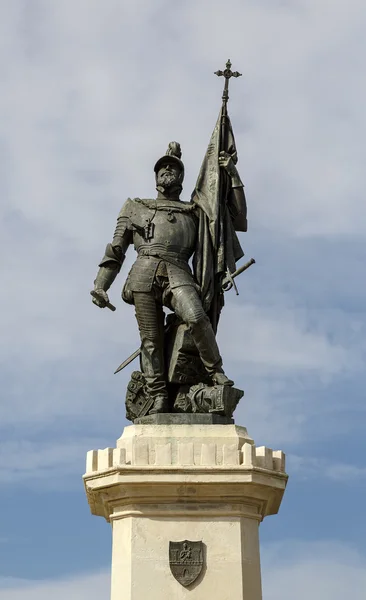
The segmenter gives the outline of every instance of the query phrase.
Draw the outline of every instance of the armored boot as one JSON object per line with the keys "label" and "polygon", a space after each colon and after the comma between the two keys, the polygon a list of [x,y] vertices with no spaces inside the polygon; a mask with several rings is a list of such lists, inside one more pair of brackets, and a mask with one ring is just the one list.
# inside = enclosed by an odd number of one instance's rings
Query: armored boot
{"label": "armored boot", "polygon": [[168,400],[167,396],[161,395],[155,397],[153,407],[149,410],[149,414],[153,414],[169,412],[168,401]]}
{"label": "armored boot", "polygon": [[202,361],[214,384],[221,385],[233,386],[234,382],[226,376],[222,366],[222,359],[219,350],[214,332],[208,317],[206,315],[196,323],[190,323],[190,332],[194,341]]}

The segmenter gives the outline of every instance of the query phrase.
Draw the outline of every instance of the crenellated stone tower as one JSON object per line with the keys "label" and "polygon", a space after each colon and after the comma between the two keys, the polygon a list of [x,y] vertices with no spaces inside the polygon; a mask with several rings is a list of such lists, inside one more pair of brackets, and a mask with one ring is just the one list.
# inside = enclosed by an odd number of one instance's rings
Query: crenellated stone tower
{"label": "crenellated stone tower", "polygon": [[86,473],[83,480],[92,514],[104,517],[112,526],[112,559],[111,600],[159,600],[163,598],[199,600],[262,600],[261,586],[259,526],[264,517],[278,512],[287,481],[284,452],[256,446],[244,427],[219,423],[220,418],[209,415],[190,415],[190,423],[182,424],[187,415],[155,415],[156,424],[135,424],[126,427],[115,448],[88,451]]}

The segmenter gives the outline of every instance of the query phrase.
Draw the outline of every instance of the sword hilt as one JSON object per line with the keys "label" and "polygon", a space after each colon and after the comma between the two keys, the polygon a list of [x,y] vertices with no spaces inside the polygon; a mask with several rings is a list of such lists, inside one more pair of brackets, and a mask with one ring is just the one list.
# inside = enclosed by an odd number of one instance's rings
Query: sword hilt
{"label": "sword hilt", "polygon": [[230,271],[228,268],[222,284],[222,290],[225,291],[229,291],[233,286],[237,295],[239,295],[239,293],[236,285],[234,279],[233,275]]}
{"label": "sword hilt", "polygon": [[223,280],[222,285],[222,289],[224,292],[228,291],[234,286],[237,295],[239,295],[239,293],[235,284],[234,279],[243,272],[248,269],[251,265],[255,264],[255,260],[256,259],[252,258],[248,262],[243,265],[233,273],[232,273],[228,270]]}
{"label": "sword hilt", "polygon": [[[90,293],[92,297],[93,297],[100,302],[102,302],[103,304],[104,300],[103,297],[98,294],[95,290],[92,290]],[[115,311],[116,309],[116,307],[108,301],[108,302],[105,303],[105,307],[109,308],[111,311]]]}

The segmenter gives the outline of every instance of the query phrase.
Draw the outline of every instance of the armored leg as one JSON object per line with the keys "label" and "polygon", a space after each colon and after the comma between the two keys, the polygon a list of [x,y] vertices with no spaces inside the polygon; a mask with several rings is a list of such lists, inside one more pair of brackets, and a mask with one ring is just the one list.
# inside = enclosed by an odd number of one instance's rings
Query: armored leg
{"label": "armored leg", "polygon": [[165,376],[164,371],[164,313],[162,307],[150,293],[134,292],[134,299],[135,309],[141,340],[141,368],[146,380],[146,385],[150,396],[155,400],[154,407],[151,412],[158,412],[162,411],[166,408],[167,398],[167,393]]}
{"label": "armored leg", "polygon": [[199,353],[201,359],[207,371],[213,378],[216,383],[227,384],[231,385],[234,383],[225,376],[222,367],[222,360],[212,326],[208,317],[204,311],[201,301],[196,290],[193,286],[182,286],[172,290],[173,297],[171,302],[172,307],[179,318],[188,326],[193,339]]}

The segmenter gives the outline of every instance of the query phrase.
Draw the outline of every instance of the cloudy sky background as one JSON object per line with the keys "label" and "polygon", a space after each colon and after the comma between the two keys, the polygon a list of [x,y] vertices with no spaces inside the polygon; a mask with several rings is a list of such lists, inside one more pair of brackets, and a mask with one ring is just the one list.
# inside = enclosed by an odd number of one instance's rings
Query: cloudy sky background
{"label": "cloudy sky background", "polygon": [[226,370],[247,393],[235,417],[259,443],[286,451],[291,479],[279,514],[261,525],[264,600],[318,600],[363,599],[366,584],[365,457],[365,301],[366,217],[365,190],[366,86],[364,73],[366,10],[363,0],[188,0],[178,3],[165,0],[61,0],[0,0],[0,154],[2,274],[1,347],[2,401],[0,405],[0,600],[67,599],[108,600],[111,531],[104,521],[90,516],[81,481],[86,450],[114,445],[124,425],[124,391],[131,369],[113,377],[115,367],[139,345],[132,309],[120,302],[122,275],[109,294],[118,311],[97,310],[89,296],[98,263],[111,236],[120,206],[128,196],[154,196],[153,165],[172,139],[181,142],[186,169],[185,196],[188,200],[218,113],[223,82],[212,74],[230,58],[243,77],[231,83],[230,111],[239,152],[239,170],[246,187],[250,231],[241,237],[247,259],[253,256],[257,262],[239,281],[240,296],[228,295],[219,335]]}

